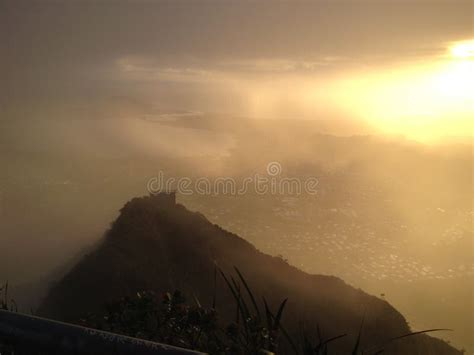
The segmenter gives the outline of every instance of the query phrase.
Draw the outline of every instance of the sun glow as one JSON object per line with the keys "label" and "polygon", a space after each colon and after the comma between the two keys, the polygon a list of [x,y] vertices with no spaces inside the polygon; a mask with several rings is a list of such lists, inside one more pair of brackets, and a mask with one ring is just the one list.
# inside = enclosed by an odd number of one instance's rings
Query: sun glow
{"label": "sun glow", "polygon": [[371,125],[388,134],[401,134],[410,138],[425,141],[435,140],[445,136],[473,137],[474,101],[474,41],[466,41],[455,44],[450,50],[452,56],[448,59],[435,59],[429,64],[416,63],[409,65],[382,69],[361,75],[357,75],[341,82],[335,89],[347,109],[368,121]]}
{"label": "sun glow", "polygon": [[452,46],[450,50],[451,54],[454,58],[459,58],[463,59],[474,58],[474,40],[468,40],[470,41],[465,41],[456,43]]}

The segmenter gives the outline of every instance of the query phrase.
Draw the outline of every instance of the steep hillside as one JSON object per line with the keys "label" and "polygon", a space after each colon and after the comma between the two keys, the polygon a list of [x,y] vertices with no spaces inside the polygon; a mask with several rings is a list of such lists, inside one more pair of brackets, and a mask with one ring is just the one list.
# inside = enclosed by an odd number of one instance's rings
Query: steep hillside
{"label": "steep hillside", "polygon": [[[333,345],[335,353],[345,353],[354,343],[363,319],[362,343],[364,347],[378,344],[389,338],[399,336],[411,331],[402,315],[386,302],[352,287],[335,277],[307,274],[288,264],[281,257],[273,257],[262,253],[243,239],[212,224],[201,214],[189,211],[183,206],[175,203],[174,195],[160,195],[132,199],[122,208],[121,213],[97,249],[84,257],[65,277],[53,285],[40,310],[42,315],[73,322],[88,312],[101,313],[105,304],[141,290],[153,290],[159,292],[178,289],[190,295],[194,294],[203,303],[210,303],[214,293],[214,272],[216,263],[225,273],[234,274],[234,265],[240,269],[255,294],[266,297],[275,308],[285,297],[289,299],[283,321],[290,332],[295,333],[303,321],[306,328],[315,332],[318,325],[325,338],[348,332],[349,336]],[[398,341],[388,348],[386,353],[399,354],[458,354],[459,352],[443,342],[425,335],[419,335]],[[235,312],[234,302],[223,281],[219,280],[217,295],[217,306],[222,321],[231,320]]]}

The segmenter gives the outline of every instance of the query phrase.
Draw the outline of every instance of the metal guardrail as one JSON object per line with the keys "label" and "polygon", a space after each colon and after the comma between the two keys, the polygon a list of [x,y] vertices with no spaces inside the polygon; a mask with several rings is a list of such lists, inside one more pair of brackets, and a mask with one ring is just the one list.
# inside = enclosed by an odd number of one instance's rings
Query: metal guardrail
{"label": "metal guardrail", "polygon": [[48,350],[55,353],[64,354],[97,354],[106,355],[110,354],[125,355],[197,355],[203,353],[130,337],[84,327],[23,314],[0,310],[0,339],[30,347],[35,350]]}

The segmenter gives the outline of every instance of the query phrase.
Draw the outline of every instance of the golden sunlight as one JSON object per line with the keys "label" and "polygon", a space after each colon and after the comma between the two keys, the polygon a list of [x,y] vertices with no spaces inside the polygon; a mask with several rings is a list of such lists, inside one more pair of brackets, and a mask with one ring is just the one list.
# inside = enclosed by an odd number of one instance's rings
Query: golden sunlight
{"label": "golden sunlight", "polygon": [[453,57],[458,58],[466,59],[467,58],[474,58],[474,40],[468,40],[470,41],[466,41],[455,43],[451,48],[451,53]]}
{"label": "golden sunlight", "polygon": [[241,89],[248,94],[249,114],[256,117],[273,117],[286,114],[290,116],[295,113],[300,117],[338,117],[350,117],[365,122],[377,132],[392,135],[401,135],[417,141],[430,142],[458,138],[464,140],[473,138],[474,98],[474,39],[446,44],[445,54],[410,62],[388,64],[359,71],[340,72],[335,75],[317,76],[285,76],[279,80],[265,81],[252,81],[242,85]]}
{"label": "golden sunlight", "polygon": [[474,110],[474,72],[473,47],[474,41],[464,41],[456,44],[450,48],[452,57],[439,59],[435,59],[430,63],[416,63],[402,67],[394,67],[382,69],[369,73],[360,74],[343,81],[336,89],[345,107],[349,109],[368,121],[376,128],[388,134],[400,134],[412,139],[427,141],[437,140],[447,136],[455,136],[472,137]]}

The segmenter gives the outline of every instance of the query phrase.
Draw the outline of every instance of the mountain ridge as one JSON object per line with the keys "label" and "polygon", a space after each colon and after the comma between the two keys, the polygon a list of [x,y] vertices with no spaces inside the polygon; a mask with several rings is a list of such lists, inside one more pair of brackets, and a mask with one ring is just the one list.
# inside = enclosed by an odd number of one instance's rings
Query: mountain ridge
{"label": "mountain ridge", "polygon": [[[39,310],[39,314],[62,320],[74,321],[88,312],[101,313],[106,303],[142,290],[152,290],[160,292],[176,289],[195,296],[202,302],[211,302],[214,292],[214,274],[216,265],[227,274],[233,273],[236,266],[241,271],[255,294],[266,297],[271,306],[276,306],[285,298],[289,299],[284,321],[290,332],[295,333],[302,321],[311,331],[319,327],[324,335],[328,337],[346,333],[350,335],[333,346],[337,353],[348,352],[364,319],[362,338],[364,346],[373,346],[387,339],[409,333],[410,329],[404,317],[387,302],[346,284],[343,280],[333,276],[308,274],[290,265],[280,257],[274,257],[260,252],[252,244],[208,221],[202,213],[189,211],[182,205],[176,203],[174,194],[159,194],[133,199],[126,203],[100,245],[93,251],[82,258],[63,278],[53,285]],[[419,335],[392,345],[386,354],[461,354],[456,350],[440,340],[424,335]],[[229,292],[221,279],[218,284],[216,298],[220,317],[225,321],[232,319],[235,309]]]}

